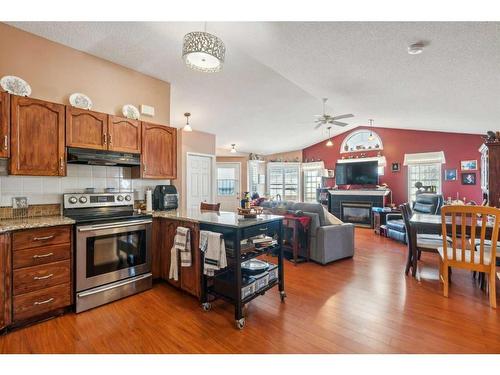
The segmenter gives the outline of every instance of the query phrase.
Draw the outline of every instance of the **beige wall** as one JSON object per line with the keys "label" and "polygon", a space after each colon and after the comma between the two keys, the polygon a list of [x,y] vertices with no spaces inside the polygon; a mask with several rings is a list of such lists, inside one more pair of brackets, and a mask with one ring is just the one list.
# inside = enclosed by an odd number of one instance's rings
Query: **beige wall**
{"label": "beige wall", "polygon": [[69,94],[76,92],[81,92],[89,96],[93,103],[93,110],[106,113],[121,115],[121,109],[124,104],[132,104],[136,106],[147,104],[155,107],[155,118],[144,117],[145,120],[166,124],[170,123],[170,84],[116,64],[31,34],[0,22],[0,77],[6,75],[16,75],[26,80],[32,88],[32,97],[64,104],[68,104]]}
{"label": "beige wall", "polygon": [[293,151],[280,153],[265,155],[262,158],[266,161],[278,160],[292,162],[297,161],[302,162],[303,158],[302,154],[302,150],[296,150],[298,151]]}
{"label": "beige wall", "polygon": [[[187,132],[180,130],[178,132],[177,144],[178,156],[177,154],[178,162],[178,179],[172,182],[176,187],[180,195],[180,206],[185,209],[186,207],[186,195],[187,191],[186,184],[186,177],[187,155],[188,152],[215,156],[216,150],[216,138],[214,134],[197,131]],[[215,182],[215,175],[213,179]]]}
{"label": "beige wall", "polygon": [[248,173],[247,169],[248,165],[247,163],[249,159],[248,156],[229,157],[221,156],[217,156],[217,162],[232,162],[239,163],[241,164],[240,173],[241,178],[240,179],[240,193],[246,191],[247,191],[247,181]]}

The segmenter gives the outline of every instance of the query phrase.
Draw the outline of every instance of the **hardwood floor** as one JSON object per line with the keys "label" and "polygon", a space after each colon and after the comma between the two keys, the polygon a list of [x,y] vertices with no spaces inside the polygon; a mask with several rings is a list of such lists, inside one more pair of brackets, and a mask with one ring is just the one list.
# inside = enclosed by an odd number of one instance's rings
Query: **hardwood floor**
{"label": "hardwood floor", "polygon": [[281,305],[277,290],[272,290],[249,305],[247,312],[247,327],[241,332],[234,328],[233,311],[229,305],[218,301],[210,312],[203,312],[194,298],[163,283],[155,285],[152,290],[77,315],[73,313],[12,332],[0,338],[0,353],[500,353],[500,312],[489,307],[488,297],[477,285],[468,272],[453,270],[449,299],[444,297],[437,276],[438,258],[433,254],[423,254],[420,264],[420,281],[404,275],[406,247],[388,239],[377,236],[369,229],[356,229],[356,254],[354,258],[323,266],[312,263],[304,263],[296,266],[286,261],[285,272],[287,302]]}

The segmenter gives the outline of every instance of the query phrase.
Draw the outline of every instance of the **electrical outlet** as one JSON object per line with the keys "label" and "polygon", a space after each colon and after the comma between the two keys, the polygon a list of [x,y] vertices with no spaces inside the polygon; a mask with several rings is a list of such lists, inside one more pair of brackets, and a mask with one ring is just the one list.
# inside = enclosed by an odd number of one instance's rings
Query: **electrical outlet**
{"label": "electrical outlet", "polygon": [[12,206],[14,209],[27,208],[28,208],[28,198],[26,197],[13,197],[12,200]]}

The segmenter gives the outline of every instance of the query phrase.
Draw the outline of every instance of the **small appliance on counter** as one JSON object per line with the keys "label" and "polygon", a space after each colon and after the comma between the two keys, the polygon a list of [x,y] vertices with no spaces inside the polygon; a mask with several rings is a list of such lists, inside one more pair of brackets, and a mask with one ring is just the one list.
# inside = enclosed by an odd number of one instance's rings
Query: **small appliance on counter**
{"label": "small appliance on counter", "polygon": [[172,210],[178,208],[178,195],[175,186],[171,185],[157,185],[154,190],[153,195],[153,210]]}

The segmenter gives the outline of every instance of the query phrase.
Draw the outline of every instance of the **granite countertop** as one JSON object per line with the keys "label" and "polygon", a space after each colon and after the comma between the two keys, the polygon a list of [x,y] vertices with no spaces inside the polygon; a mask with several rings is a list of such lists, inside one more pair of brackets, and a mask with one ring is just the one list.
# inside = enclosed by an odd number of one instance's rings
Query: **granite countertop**
{"label": "granite countertop", "polygon": [[0,233],[2,233],[19,230],[26,229],[46,227],[56,226],[63,225],[70,225],[75,223],[75,220],[62,216],[44,216],[40,217],[36,217],[17,219],[4,219],[0,220]]}
{"label": "granite countertop", "polygon": [[189,221],[193,222],[241,228],[242,227],[246,227],[262,223],[274,221],[283,219],[283,216],[263,214],[254,219],[246,219],[234,212],[230,212],[222,211],[218,212],[212,211],[202,211],[198,209],[185,209],[187,210],[177,209],[178,210],[156,211],[151,214],[154,217],[176,219]]}

